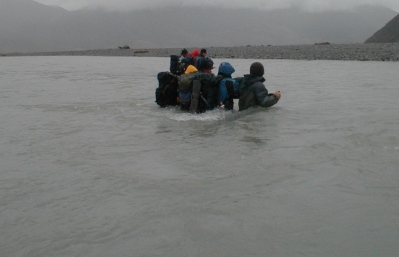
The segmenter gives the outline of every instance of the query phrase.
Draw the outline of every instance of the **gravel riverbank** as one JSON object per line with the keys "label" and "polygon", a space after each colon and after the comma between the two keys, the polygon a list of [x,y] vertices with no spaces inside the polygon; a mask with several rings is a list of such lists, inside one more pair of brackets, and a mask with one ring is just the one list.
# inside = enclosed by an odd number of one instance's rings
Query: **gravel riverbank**
{"label": "gravel riverbank", "polygon": [[[399,43],[381,43],[377,44],[335,44],[313,45],[261,46],[220,47],[207,47],[209,57],[214,58],[226,58],[231,59],[235,58],[244,59],[281,59],[304,60],[338,60],[371,61],[399,61]],[[6,57],[7,56],[132,56],[155,57],[168,57],[173,54],[179,54],[182,48],[146,49],[122,49],[116,48],[114,49],[103,49],[75,51],[47,52],[19,53],[0,53],[0,56]],[[187,48],[190,52],[195,48]]]}

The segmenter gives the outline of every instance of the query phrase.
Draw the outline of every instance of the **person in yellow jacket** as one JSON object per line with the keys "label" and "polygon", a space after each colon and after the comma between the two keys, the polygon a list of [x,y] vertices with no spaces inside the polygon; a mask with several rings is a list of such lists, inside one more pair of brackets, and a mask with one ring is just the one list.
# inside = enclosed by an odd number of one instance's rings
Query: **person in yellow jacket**
{"label": "person in yellow jacket", "polygon": [[198,71],[196,67],[192,65],[189,65],[186,69],[185,73],[183,74],[179,77],[179,87],[178,89],[179,93],[178,93],[180,105],[180,109],[188,111],[190,108],[192,98],[193,84],[194,77],[197,75]]}

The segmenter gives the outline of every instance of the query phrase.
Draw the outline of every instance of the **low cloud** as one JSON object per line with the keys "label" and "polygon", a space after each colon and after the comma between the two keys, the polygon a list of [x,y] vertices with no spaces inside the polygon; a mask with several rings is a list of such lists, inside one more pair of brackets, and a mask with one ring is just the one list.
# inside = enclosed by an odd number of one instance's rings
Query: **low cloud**
{"label": "low cloud", "polygon": [[269,10],[293,7],[297,7],[304,10],[309,11],[340,10],[350,9],[362,5],[380,5],[385,6],[399,12],[399,0],[245,0],[203,0],[199,1],[187,0],[137,0],[133,1],[129,0],[115,0],[111,1],[107,0],[36,0],[34,1],[49,5],[57,5],[69,10],[75,10],[87,7],[90,8],[102,8],[108,10],[119,10],[124,11],[176,6],[191,6],[193,7],[206,6],[218,8],[249,8]]}

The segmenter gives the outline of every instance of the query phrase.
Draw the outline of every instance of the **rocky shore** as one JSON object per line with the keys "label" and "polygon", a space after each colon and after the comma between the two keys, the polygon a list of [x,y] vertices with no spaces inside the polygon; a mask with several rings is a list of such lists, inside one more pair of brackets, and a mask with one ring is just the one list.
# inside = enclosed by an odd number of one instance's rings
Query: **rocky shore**
{"label": "rocky shore", "polygon": [[[375,44],[320,44],[310,45],[262,46],[219,47],[207,47],[209,57],[214,58],[224,58],[231,59],[235,58],[242,59],[279,59],[302,60],[325,60],[370,61],[399,61],[399,43],[379,43]],[[0,55],[4,57],[9,56],[116,56],[159,57],[168,57],[173,54],[179,54],[182,48],[146,49],[122,49],[116,48],[114,49],[103,49],[75,51],[47,52],[21,53],[4,53]],[[187,48],[190,52],[193,48]]]}

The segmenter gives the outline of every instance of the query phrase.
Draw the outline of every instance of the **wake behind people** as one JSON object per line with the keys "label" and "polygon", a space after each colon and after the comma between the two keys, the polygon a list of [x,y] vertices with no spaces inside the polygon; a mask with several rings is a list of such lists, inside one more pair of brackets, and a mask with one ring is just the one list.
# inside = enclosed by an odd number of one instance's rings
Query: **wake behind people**
{"label": "wake behind people", "polygon": [[239,77],[231,77],[235,71],[233,66],[228,62],[221,62],[216,75],[211,71],[215,68],[213,60],[209,57],[206,49],[199,50],[195,49],[189,53],[187,49],[183,49],[180,55],[170,55],[170,71],[159,72],[157,76],[158,82],[158,87],[155,92],[156,103],[161,107],[177,106],[180,110],[192,113],[203,113],[208,110],[223,109],[228,111],[234,109],[234,99],[238,99],[238,105],[239,111],[259,107],[270,107],[276,104],[281,97],[281,92],[269,93],[265,86],[264,67],[262,63],[258,62],[251,63],[249,73]]}

